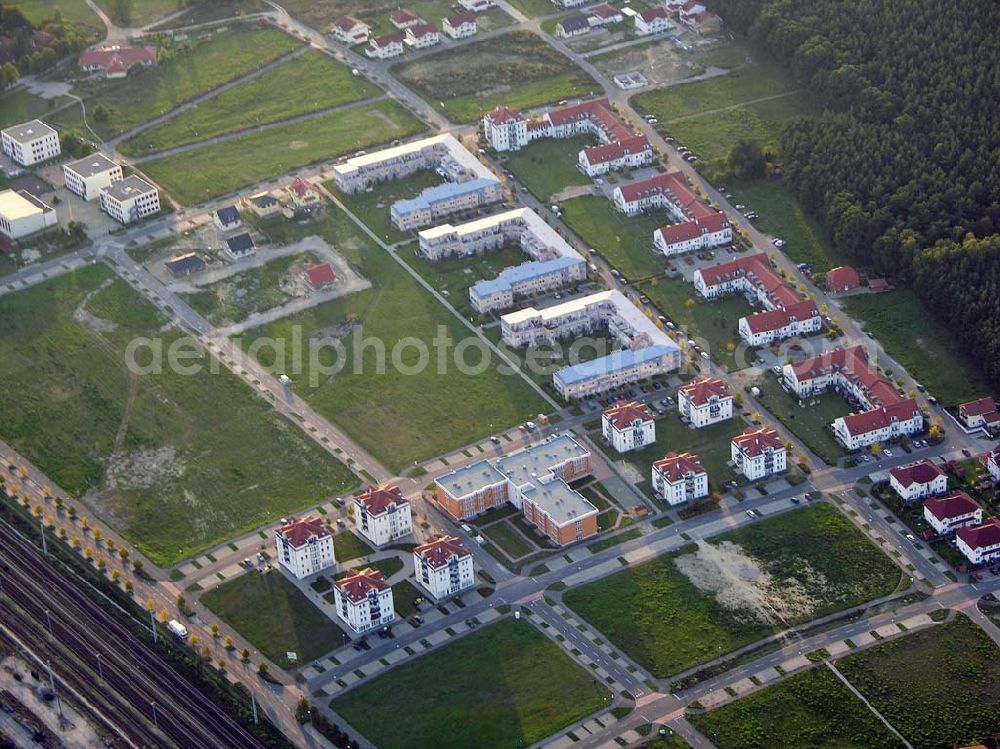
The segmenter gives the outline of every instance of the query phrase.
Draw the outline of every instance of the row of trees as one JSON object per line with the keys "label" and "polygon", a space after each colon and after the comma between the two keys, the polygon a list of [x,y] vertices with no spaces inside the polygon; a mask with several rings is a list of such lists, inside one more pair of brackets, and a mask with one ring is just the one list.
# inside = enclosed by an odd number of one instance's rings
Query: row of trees
{"label": "row of trees", "polygon": [[[785,63],[815,100],[823,114],[793,121],[782,135],[785,174],[804,209],[823,220],[835,244],[854,259],[898,280],[946,296],[928,301],[961,340],[976,343],[968,348],[994,382],[1000,385],[1000,327],[973,302],[983,281],[997,278],[1000,256],[993,242],[966,241],[967,235],[986,240],[1000,231],[1000,100],[996,87],[1000,74],[1000,47],[995,36],[1000,25],[1000,4],[963,0],[945,4],[921,0],[718,0],[714,3],[729,25]],[[967,262],[956,262],[966,252],[975,256]],[[956,299],[969,299],[969,305],[956,304]]]}
{"label": "row of trees", "polygon": [[50,20],[37,24],[30,23],[18,7],[5,7],[0,4],[0,46],[8,59],[0,69],[0,90],[12,85],[25,73],[39,73],[52,67],[63,57],[74,54],[85,48],[88,41],[73,24],[64,21],[57,9]]}

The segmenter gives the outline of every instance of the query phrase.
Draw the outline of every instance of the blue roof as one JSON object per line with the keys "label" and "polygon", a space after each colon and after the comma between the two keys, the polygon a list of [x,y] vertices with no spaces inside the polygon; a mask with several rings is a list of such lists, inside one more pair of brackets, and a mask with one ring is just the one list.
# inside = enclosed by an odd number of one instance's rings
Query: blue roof
{"label": "blue roof", "polygon": [[591,361],[561,369],[553,376],[566,385],[574,384],[588,380],[594,377],[623,369],[679,351],[679,347],[671,342],[670,346],[666,344],[653,345],[637,350],[625,349]]}
{"label": "blue roof", "polygon": [[580,258],[560,257],[545,261],[531,261],[515,266],[506,268],[494,279],[482,280],[473,285],[469,292],[472,297],[483,297],[507,290],[516,283],[528,280],[583,264],[585,261]]}
{"label": "blue roof", "polygon": [[426,188],[415,198],[400,200],[393,204],[392,211],[397,215],[406,215],[417,210],[427,209],[437,202],[480,191],[491,185],[498,185],[499,181],[494,179],[478,178],[463,182],[449,182]]}

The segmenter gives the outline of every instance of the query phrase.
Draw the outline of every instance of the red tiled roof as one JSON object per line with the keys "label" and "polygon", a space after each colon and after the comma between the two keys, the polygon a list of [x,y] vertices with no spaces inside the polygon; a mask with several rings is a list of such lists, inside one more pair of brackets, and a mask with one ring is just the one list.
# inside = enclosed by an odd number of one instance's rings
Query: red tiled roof
{"label": "red tiled roof", "polygon": [[817,317],[819,312],[814,301],[810,299],[806,299],[783,307],[778,307],[773,310],[755,313],[747,316],[747,323],[752,333],[758,333],[768,331],[778,330],[787,326],[794,320],[801,321]]}
{"label": "red tiled roof", "polygon": [[359,25],[367,25],[361,20],[351,16],[346,16],[337,20],[334,25],[345,32],[349,32]]}
{"label": "red tiled roof", "polygon": [[1000,466],[1000,443],[995,447],[982,456],[982,461],[985,465],[992,461],[996,465]]}
{"label": "red tiled roof", "polygon": [[313,516],[302,518],[293,517],[289,521],[280,527],[278,532],[295,548],[299,548],[309,542],[310,538],[316,537],[321,538],[329,535],[320,519]]}
{"label": "red tiled roof", "polygon": [[645,135],[635,135],[605,144],[584,149],[586,160],[592,165],[606,163],[620,159],[627,155],[650,150],[651,147]]}
{"label": "red tiled roof", "polygon": [[468,12],[463,12],[447,18],[446,20],[449,26],[453,28],[457,28],[466,24],[476,24],[476,17],[474,13]]}
{"label": "red tiled roof", "polygon": [[700,474],[705,472],[698,456],[687,452],[679,454],[670,451],[664,458],[653,462],[653,469],[661,472],[669,483],[676,483],[684,479],[690,473]]}
{"label": "red tiled roof", "polygon": [[452,558],[463,558],[471,555],[457,537],[444,535],[434,535],[428,541],[414,549],[414,553],[423,558],[431,567],[438,568],[447,565]]}
{"label": "red tiled roof", "polygon": [[879,279],[869,279],[869,289],[879,291],[887,290],[889,285],[887,280],[881,278]]}
{"label": "red tiled roof", "polygon": [[944,474],[936,465],[929,460],[926,459],[906,466],[893,468],[890,473],[893,478],[906,489],[914,484],[927,484],[931,482]]}
{"label": "red tiled roof", "polygon": [[573,123],[585,119],[590,121],[602,129],[610,141],[618,141],[635,135],[615,114],[611,109],[607,97],[588,101],[550,111],[547,116],[550,122],[556,126]]}
{"label": "red tiled roof", "polygon": [[912,399],[907,399],[890,405],[880,407],[864,412],[843,417],[844,424],[849,434],[856,436],[885,428],[895,421],[907,421],[914,418],[915,413],[919,411],[916,401]]}
{"label": "red tiled roof", "polygon": [[749,427],[741,434],[733,438],[732,442],[738,446],[744,454],[751,458],[762,454],[769,448],[776,450],[784,448],[784,444],[775,430],[768,427],[763,427],[756,429]]}
{"label": "red tiled roof", "polygon": [[344,577],[334,583],[337,588],[352,602],[358,602],[364,600],[370,591],[382,591],[389,588],[381,571],[368,568],[364,568],[351,571]]}
{"label": "red tiled roof", "polygon": [[924,508],[939,520],[945,522],[972,513],[981,508],[968,494],[962,491],[957,491],[945,497],[928,499],[924,503]]}
{"label": "red tiled roof", "polygon": [[618,404],[605,410],[602,415],[611,421],[612,425],[619,430],[625,429],[631,427],[636,420],[643,421],[648,421],[652,420],[652,415],[649,408],[646,404],[635,401],[631,402]]}
{"label": "red tiled roof", "polygon": [[399,487],[378,487],[370,486],[356,498],[358,502],[362,503],[370,515],[379,515],[383,513],[392,505],[401,506],[409,503],[403,496]]}
{"label": "red tiled roof", "polygon": [[839,348],[793,365],[793,371],[797,380],[801,382],[827,375],[834,371],[840,372],[856,383],[867,393],[869,401],[877,405],[893,405],[902,400],[891,383],[869,367],[866,351],[860,344],[847,349]]}
{"label": "red tiled roof", "polygon": [[664,7],[660,6],[656,6],[656,7],[643,11],[638,15],[642,18],[644,22],[649,23],[657,19],[667,19],[668,16]]}
{"label": "red tiled roof", "polygon": [[988,396],[977,400],[960,404],[959,409],[961,414],[967,417],[978,416],[984,416],[997,411],[996,405],[992,397]]}
{"label": "red tiled roof", "polygon": [[509,121],[522,119],[521,112],[508,106],[499,105],[492,110],[486,115],[494,125],[504,124]]}
{"label": "red tiled roof", "polygon": [[957,531],[957,536],[963,540],[970,548],[975,549],[990,547],[1000,544],[1000,520],[994,518],[979,526],[962,528]]}
{"label": "red tiled roof", "polygon": [[680,8],[685,11],[689,11],[696,7],[702,4],[696,0],[687,0]]}
{"label": "red tiled roof", "polygon": [[375,47],[387,47],[393,44],[401,44],[403,40],[398,34],[387,34],[374,38],[371,43]]}
{"label": "red tiled roof", "polygon": [[741,278],[747,278],[759,289],[763,291],[774,307],[785,306],[799,302],[803,298],[782,280],[772,269],[765,253],[758,253],[754,255],[739,258],[702,269],[699,272],[707,285],[714,286]]}
{"label": "red tiled roof", "polygon": [[696,223],[691,221],[681,223],[662,227],[657,230],[666,245],[670,245],[694,239],[700,236],[702,232]]}
{"label": "red tiled roof", "polygon": [[401,8],[389,14],[391,21],[396,24],[402,24],[421,20],[419,16],[407,9]]}
{"label": "red tiled roof", "polygon": [[318,287],[324,284],[334,282],[336,277],[334,271],[329,263],[322,263],[311,267],[306,270],[307,275],[310,282],[314,287]]}
{"label": "red tiled roof", "polygon": [[591,12],[592,14],[605,19],[621,15],[620,11],[609,4],[605,4],[594,8]]}
{"label": "red tiled roof", "polygon": [[78,66],[82,68],[99,67],[108,72],[118,72],[126,70],[137,64],[148,64],[156,61],[156,51],[154,47],[144,46],[115,45],[110,47],[87,50],[81,53],[78,58]]}
{"label": "red tiled roof", "polygon": [[437,27],[432,23],[422,23],[408,28],[406,32],[415,38],[418,38],[437,33]]}
{"label": "red tiled roof", "polygon": [[828,271],[825,276],[826,282],[829,288],[833,290],[849,289],[857,287],[860,283],[860,279],[858,274],[851,266],[841,266]]}
{"label": "red tiled roof", "polygon": [[288,190],[301,198],[311,191],[315,192],[314,186],[309,182],[300,177],[296,177],[288,186]]}
{"label": "red tiled roof", "polygon": [[703,376],[695,379],[680,388],[679,392],[684,393],[694,405],[700,406],[709,402],[712,397],[723,399],[730,396],[728,386],[723,379]]}
{"label": "red tiled roof", "polygon": [[620,186],[623,199],[630,203],[654,195],[665,195],[668,200],[677,206],[690,218],[700,218],[712,216],[721,216],[725,214],[717,214],[707,205],[698,198],[689,187],[684,176],[681,172],[676,171],[663,174],[659,174],[647,179]]}

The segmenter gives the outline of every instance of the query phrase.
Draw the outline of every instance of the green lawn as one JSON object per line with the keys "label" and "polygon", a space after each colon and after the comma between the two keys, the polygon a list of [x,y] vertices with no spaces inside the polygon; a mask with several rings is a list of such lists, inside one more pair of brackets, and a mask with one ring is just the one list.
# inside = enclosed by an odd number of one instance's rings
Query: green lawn
{"label": "green lawn", "polygon": [[775,631],[894,591],[899,578],[899,570],[834,509],[827,506],[815,506],[766,520],[710,540],[712,546],[739,544],[744,550],[741,560],[750,557],[770,578],[770,584],[754,586],[773,608],[752,608],[732,601],[729,596],[742,593],[743,582],[726,583],[730,567],[703,566],[701,588],[681,570],[697,569],[696,562],[705,555],[693,545],[566,592],[564,602],[658,679],[666,677],[749,644]]}
{"label": "green lawn", "polygon": [[593,674],[581,668],[528,622],[508,619],[468,635],[443,648],[405,663],[331,701],[331,708],[376,745],[386,747],[433,747],[437,749],[498,749],[532,744],[606,705],[610,695]]}
{"label": "green lawn", "polygon": [[[486,436],[492,432],[548,410],[545,403],[516,375],[500,373],[494,356],[482,372],[464,374],[455,366],[454,345],[468,337],[468,331],[385,252],[374,246],[346,216],[330,207],[319,222],[303,227],[286,222],[275,230],[320,235],[336,248],[374,287],[318,306],[243,335],[241,342],[246,347],[259,335],[287,342],[300,334],[302,340],[319,339],[325,344],[317,359],[321,367],[305,361],[301,374],[293,376],[298,394],[394,471]],[[335,375],[323,371],[337,361],[328,337],[339,336],[345,348],[347,366]],[[414,346],[396,347],[401,338],[428,347],[428,365],[413,373],[407,371],[420,357]],[[452,339],[439,374],[438,348],[432,341],[443,334]],[[265,349],[257,356],[266,366],[274,361],[273,351]],[[465,353],[465,360],[472,366],[480,361],[477,349]],[[359,335],[372,342],[356,351],[354,336]],[[401,367],[393,363],[392,352],[395,348]],[[384,356],[379,354],[379,341],[384,345]]]}
{"label": "green lawn", "polygon": [[[111,19],[120,25],[139,27],[150,24],[163,17],[177,12],[181,8],[176,0],[131,0],[128,4],[130,14],[128,18],[122,19]],[[106,0],[97,0],[97,4],[107,13],[112,8],[112,4]]]}
{"label": "green lawn", "polygon": [[334,556],[337,562],[342,564],[351,560],[367,556],[374,553],[374,549],[363,539],[358,535],[348,530],[345,530],[335,535],[333,539],[334,543]]}
{"label": "green lawn", "polygon": [[808,405],[804,408],[800,408],[797,399],[786,392],[772,374],[768,373],[753,382],[762,392],[758,398],[764,407],[802,440],[809,449],[829,465],[835,465],[837,461],[845,452],[834,437],[830,426],[835,419],[850,414],[852,410],[843,398],[831,391],[809,398],[807,404],[818,401],[817,405]]}
{"label": "green lawn", "polygon": [[[364,78],[352,76],[349,68],[317,50],[309,51],[258,77],[239,85],[200,105],[137,135],[119,146],[120,152],[133,156],[153,153],[184,144],[201,141],[217,135],[285,119],[378,95],[380,90]],[[299,126],[307,132],[312,124],[306,123]]]}
{"label": "green lawn", "polygon": [[915,293],[905,288],[877,294],[853,296],[841,300],[840,304],[849,315],[863,324],[864,328],[878,337],[878,343],[919,382],[946,405],[952,405],[981,397],[991,391],[978,367],[971,361],[948,331],[921,306]]}
{"label": "green lawn", "polygon": [[[250,642],[264,655],[280,666],[301,666],[343,645],[348,638],[344,631],[322,612],[280,572],[275,570],[266,574],[248,572],[236,578],[225,582],[201,595],[201,602]],[[289,661],[285,655],[290,651],[296,653],[297,661]]]}
{"label": "green lawn", "polygon": [[481,533],[507,554],[510,558],[515,560],[537,550],[534,546],[526,541],[523,536],[504,521],[481,529]]}
{"label": "green lawn", "polygon": [[815,274],[850,262],[831,243],[817,220],[805,214],[791,193],[786,183],[779,179],[745,183],[731,183],[729,189],[734,196],[734,201],[751,207],[759,212],[760,218],[752,222],[760,231],[783,239],[787,244],[780,250],[797,263],[806,262]]}
{"label": "green lawn", "polygon": [[0,94],[0,128],[4,128],[36,118],[45,118],[46,114],[55,108],[71,101],[70,97],[61,96],[50,99],[45,99],[29,92],[24,87],[16,87]]}
{"label": "green lawn", "polygon": [[[366,21],[372,28],[372,36],[401,32],[391,23],[390,12],[398,6],[379,5],[379,0],[376,0],[374,9],[371,2],[355,2],[357,16]],[[440,30],[442,20],[463,9],[447,0],[411,0],[403,6],[427,22],[436,24]],[[476,13],[479,34],[513,24],[513,19],[498,7],[494,7],[483,13]]]}
{"label": "green lawn", "polygon": [[[226,370],[211,375],[204,357],[183,364],[201,363],[205,370],[189,375],[165,366],[162,373],[131,376],[126,368],[124,349],[133,339],[149,336],[166,350],[180,335],[175,330],[160,331],[164,318],[102,265],[95,265],[0,299],[0,317],[6,325],[0,344],[0,435],[73,497],[87,496],[96,511],[157,564],[170,565],[207,547],[358,485],[353,476]],[[94,321],[73,319],[77,307],[94,316]],[[138,363],[149,364],[148,352],[139,349]]]}
{"label": "green lawn", "polygon": [[310,252],[305,252],[279,258],[204,287],[195,293],[187,293],[181,295],[190,306],[204,316],[215,326],[227,325],[242,321],[253,314],[274,308],[290,301],[297,297],[282,288],[282,282],[296,275],[301,275],[306,267],[320,262],[320,257]]}
{"label": "green lawn", "polygon": [[19,8],[28,20],[34,24],[40,24],[44,21],[51,20],[57,10],[64,19],[72,22],[87,38],[98,39],[106,32],[100,20],[89,7],[84,0],[18,0],[11,6]]}
{"label": "green lawn", "polygon": [[[711,488],[718,489],[723,483],[739,478],[727,464],[731,456],[730,440],[742,430],[743,422],[737,418],[698,429],[692,429],[682,422],[676,410],[672,409],[668,414],[656,421],[656,442],[649,447],[627,454],[626,459],[637,467],[646,481],[650,481],[652,463],[662,458],[669,452],[691,452],[700,457],[703,466],[708,474]],[[594,438],[601,439],[598,433]]]}
{"label": "green lawn", "polygon": [[665,258],[653,248],[653,234],[655,230],[671,222],[665,212],[654,212],[631,218],[615,211],[612,202],[602,196],[588,195],[564,201],[559,206],[563,214],[563,220],[582,240],[592,247],[627,278],[633,280],[662,274],[666,265]]}
{"label": "green lawn", "polygon": [[1000,725],[1000,649],[982,630],[960,613],[956,621],[901,637],[837,661],[837,667],[879,712],[917,749],[966,746],[995,736]]}
{"label": "green lawn", "polygon": [[387,181],[374,186],[371,192],[364,191],[347,195],[338,191],[332,179],[324,185],[333,193],[378,236],[388,244],[396,243],[412,236],[412,232],[399,231],[392,225],[390,211],[392,204],[400,200],[413,198],[426,188],[441,184],[444,180],[432,170],[422,170],[401,179]]}
{"label": "green lawn", "polygon": [[569,139],[542,139],[508,155],[503,164],[536,198],[545,203],[550,197],[569,186],[592,184],[591,180],[577,168],[579,151],[594,144],[594,139],[587,137],[577,137]]}
{"label": "green lawn", "polygon": [[[198,43],[188,52],[179,51],[174,59],[134,73],[124,79],[112,81],[94,80],[81,83],[77,92],[86,99],[90,119],[97,131],[104,137],[124,132],[171,110],[183,102],[253,70],[301,46],[301,41],[273,28],[253,29],[234,29]],[[106,123],[97,122],[93,117],[97,104],[103,104],[110,116]]]}
{"label": "green lawn", "polygon": [[217,0],[210,4],[201,3],[187,6],[187,12],[171,20],[156,25],[156,30],[173,29],[219,20],[227,19],[258,12],[265,10],[269,7],[261,0]]}
{"label": "green lawn", "polygon": [[820,666],[706,713],[688,713],[686,717],[703,735],[713,736],[715,745],[721,749],[894,749],[903,745],[878,719],[829,669]]}
{"label": "green lawn", "polygon": [[511,0],[510,4],[528,17],[534,17],[550,15],[559,11],[549,0]]}
{"label": "green lawn", "polygon": [[398,618],[404,619],[418,612],[417,601],[422,600],[426,600],[426,594],[407,579],[392,585],[393,601],[394,610]]}
{"label": "green lawn", "polygon": [[521,109],[600,91],[598,84],[563,55],[530,32],[516,31],[510,33],[397,65],[392,69],[395,76],[408,85],[434,106],[440,108],[455,122],[472,122],[500,103]]}
{"label": "green lawn", "polygon": [[410,135],[423,129],[423,124],[394,101],[381,101],[376,103],[340,112],[329,113],[312,120],[307,128],[298,124],[280,125],[265,131],[245,135],[220,143],[141,163],[141,170],[184,205],[193,205],[312,163],[331,160],[339,155]]}

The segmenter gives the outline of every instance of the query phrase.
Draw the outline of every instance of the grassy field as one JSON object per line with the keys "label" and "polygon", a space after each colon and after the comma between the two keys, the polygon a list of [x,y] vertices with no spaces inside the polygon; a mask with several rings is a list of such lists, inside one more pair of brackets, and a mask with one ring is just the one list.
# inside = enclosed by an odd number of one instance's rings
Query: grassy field
{"label": "grassy field", "polygon": [[187,6],[187,10],[184,14],[173,19],[156,25],[154,29],[174,29],[208,22],[236,17],[266,10],[268,6],[261,0],[218,0],[210,4],[199,4]]}
{"label": "grassy field", "polygon": [[[772,632],[893,591],[899,579],[899,570],[832,508],[817,506],[766,520],[710,540],[711,548],[698,549],[693,545],[566,592],[564,602],[657,678],[664,678],[758,640]],[[752,585],[734,571],[745,564],[755,564],[763,573]],[[731,574],[738,580],[725,583]],[[743,552],[731,547],[739,543]]]}
{"label": "grassy field", "polygon": [[714,490],[725,482],[739,478],[727,464],[730,459],[730,441],[742,428],[743,422],[736,418],[727,421],[698,429],[692,429],[682,422],[675,409],[656,421],[656,440],[654,444],[641,450],[629,453],[626,459],[637,467],[646,481],[650,480],[652,463],[662,458],[669,452],[692,452],[701,458],[702,465],[708,473],[710,485]]}
{"label": "grassy field", "polygon": [[29,92],[24,87],[17,87],[4,92],[0,97],[0,129],[32,119],[42,117],[55,108],[71,101],[69,97],[61,96],[50,99],[45,99]]}
{"label": "grassy field", "polygon": [[973,745],[986,738],[994,737],[1000,724],[1000,649],[979,627],[960,614],[955,622],[910,634],[837,661],[837,668],[916,749]]}
{"label": "grassy field", "polygon": [[[324,374],[321,368],[308,362],[295,380],[298,394],[394,471],[490,434],[490,429],[500,429],[548,409],[543,401],[517,376],[498,373],[495,357],[481,374],[464,374],[454,365],[453,348],[448,348],[444,367],[438,373],[438,358],[432,340],[443,333],[458,343],[469,336],[468,331],[385,252],[375,247],[344,214],[328,208],[321,221],[306,227],[282,225],[299,233],[318,234],[338,249],[359,272],[374,283],[372,288],[313,308],[243,335],[245,347],[258,335],[289,341],[297,329],[305,340],[315,339],[329,344],[331,337],[339,337],[345,348],[348,365],[336,374]],[[419,357],[414,348],[398,349],[402,368],[393,363],[392,351],[403,338],[422,342],[429,350],[429,365],[412,374],[405,372]],[[384,342],[384,371],[379,374],[377,341],[356,350],[354,336]],[[318,359],[323,366],[332,366],[336,358],[328,344]],[[467,354],[470,365],[480,361],[476,351]],[[272,360],[265,350],[259,357],[267,365]]]}
{"label": "grassy field", "polygon": [[563,201],[560,205],[565,223],[588,244],[595,249],[627,278],[632,280],[662,274],[667,263],[662,255],[654,250],[653,235],[655,230],[670,222],[665,212],[654,212],[631,218],[615,211],[610,201],[601,196],[587,195]]}
{"label": "grassy field", "polygon": [[981,397],[991,391],[977,366],[967,357],[953,337],[921,306],[915,293],[909,290],[899,289],[873,295],[862,295],[845,298],[839,303],[849,315],[863,324],[864,328],[878,337],[878,343],[918,381],[947,406]]}
{"label": "grassy field", "polygon": [[342,563],[355,559],[367,556],[373,553],[374,549],[363,539],[359,536],[351,531],[346,530],[339,533],[334,536],[334,555],[337,562]]}
{"label": "grassy field", "polygon": [[537,550],[526,541],[520,534],[504,521],[481,529],[481,533],[508,554],[514,560]]}
{"label": "grassy field", "polygon": [[[364,78],[352,76],[349,68],[317,50],[309,51],[258,77],[239,85],[200,105],[137,135],[120,145],[119,150],[128,155],[144,155],[249,127],[273,122],[375,96],[382,92]],[[301,128],[308,129],[311,125],[305,124]]]}
{"label": "grassy field", "polygon": [[835,465],[837,461],[845,452],[834,437],[830,426],[835,419],[850,414],[851,409],[845,400],[835,393],[824,393],[808,399],[807,403],[818,401],[817,405],[809,405],[805,408],[798,407],[798,400],[784,390],[773,375],[767,373],[753,383],[760,388],[761,394],[758,398],[765,408],[800,438],[808,448],[829,465]]}
{"label": "grassy field", "polygon": [[511,0],[511,5],[529,17],[534,17],[550,15],[559,11],[554,7],[550,0]]}
{"label": "grassy field", "polygon": [[[209,590],[201,596],[201,602],[250,642],[267,657],[280,666],[301,666],[344,644],[347,638],[343,630],[321,611],[278,570],[265,574],[249,572]],[[288,651],[296,652],[297,660],[291,663],[286,656]]]}
{"label": "grassy field", "polygon": [[[130,14],[127,19],[114,19],[119,25],[139,27],[148,25],[159,19],[178,11],[181,7],[177,0],[131,0],[128,4]],[[96,0],[98,5],[107,13],[113,5],[107,0]]]}
{"label": "grassy field", "polygon": [[438,749],[496,749],[533,744],[607,704],[608,692],[591,673],[581,668],[528,622],[508,619],[466,636],[441,649],[397,667],[331,701],[331,708],[378,746],[434,747]]}
{"label": "grassy field", "polygon": [[340,155],[415,133],[423,129],[423,124],[394,101],[382,101],[342,112],[333,112],[312,120],[307,129],[298,124],[283,125],[171,156],[141,163],[141,169],[182,204],[193,205],[315,162],[331,160]]}
{"label": "grassy field", "polygon": [[[107,138],[166,113],[185,101],[249,72],[301,46],[301,41],[273,28],[258,29],[234,29],[198,43],[188,52],[179,52],[174,59],[133,74],[124,79],[109,81],[98,80],[81,82],[77,93],[85,98],[92,123],[100,135]],[[99,103],[110,112],[107,123],[97,122],[92,115]]]}
{"label": "grassy field", "polygon": [[594,139],[587,137],[577,137],[569,139],[542,139],[508,155],[504,162],[504,167],[512,173],[539,201],[547,202],[550,197],[569,186],[592,184],[591,180],[577,168],[579,151],[594,144]]}
{"label": "grassy field", "polygon": [[395,66],[392,73],[456,122],[471,122],[500,103],[516,108],[527,108],[600,90],[598,84],[564,56],[531,32],[517,31]]}
{"label": "grassy field", "polygon": [[84,0],[18,0],[10,5],[20,9],[26,18],[34,24],[39,24],[44,21],[51,20],[55,12],[59,11],[63,18],[74,23],[86,36],[95,38],[104,33],[104,27],[100,20],[89,7]]}
{"label": "grassy field", "polygon": [[294,275],[303,274],[305,268],[321,261],[318,256],[309,251],[279,258],[204,287],[195,293],[181,294],[186,302],[217,327],[243,321],[250,315],[277,307],[295,298],[292,294],[282,289],[282,282]]}
{"label": "grassy field", "polygon": [[374,186],[371,192],[364,191],[352,194],[346,194],[338,191],[333,180],[325,183],[327,189],[338,196],[348,209],[362,220],[371,230],[388,244],[398,242],[412,236],[412,232],[399,231],[392,225],[390,211],[391,205],[399,200],[413,198],[425,188],[441,184],[444,180],[432,170],[423,170],[401,179],[388,181]]}
{"label": "grassy field", "polygon": [[[373,36],[400,32],[391,22],[390,12],[400,6],[394,5],[388,7],[377,0],[373,2],[354,2],[356,10],[355,14],[371,26]],[[436,24],[440,30],[442,20],[462,10],[458,5],[445,0],[411,0],[403,6],[427,22]],[[513,23],[513,19],[498,7],[494,7],[485,12],[476,14],[478,31],[482,33],[507,26]]]}
{"label": "grassy field", "polygon": [[815,749],[819,747],[836,747],[840,749],[896,749],[903,745],[833,673],[824,667],[818,667],[705,713],[688,713],[686,717],[703,735],[715,737],[714,742],[719,749]]}
{"label": "grassy field", "polygon": [[[165,322],[159,313],[100,264],[0,299],[0,315],[6,326],[0,345],[0,435],[73,497],[88,495],[87,502],[157,564],[172,564],[206,547],[354,487],[357,482],[344,466],[328,456],[228,372],[183,374],[164,366],[162,374],[131,375],[126,368],[124,349],[133,338],[152,335],[166,349],[180,334],[158,331]],[[138,361],[144,365],[149,359],[141,350]]]}
{"label": "grassy field", "polygon": [[806,262],[815,274],[848,263],[848,259],[835,249],[826,236],[818,221],[804,213],[787,186],[782,180],[775,179],[748,183],[730,183],[729,190],[735,197],[733,202],[744,204],[759,212],[760,218],[752,222],[758,229],[768,234],[784,239],[786,244],[781,251],[797,263]]}

